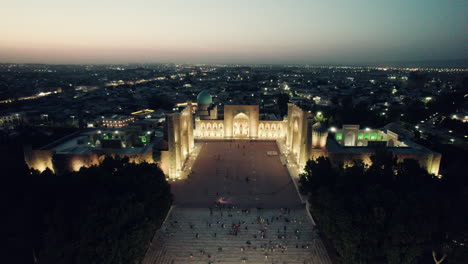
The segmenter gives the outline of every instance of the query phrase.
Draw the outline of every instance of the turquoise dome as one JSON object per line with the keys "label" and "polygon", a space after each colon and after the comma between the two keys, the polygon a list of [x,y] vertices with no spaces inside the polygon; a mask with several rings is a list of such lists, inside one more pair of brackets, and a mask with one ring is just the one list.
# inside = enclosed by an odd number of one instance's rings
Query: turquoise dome
{"label": "turquoise dome", "polygon": [[206,91],[204,90],[200,92],[197,97],[197,103],[200,104],[212,104],[212,96]]}

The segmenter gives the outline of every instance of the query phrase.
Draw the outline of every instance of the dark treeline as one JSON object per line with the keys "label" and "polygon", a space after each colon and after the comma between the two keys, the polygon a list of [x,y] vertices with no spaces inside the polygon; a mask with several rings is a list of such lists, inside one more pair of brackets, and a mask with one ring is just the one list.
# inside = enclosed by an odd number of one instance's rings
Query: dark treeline
{"label": "dark treeline", "polygon": [[369,263],[411,264],[416,263],[442,263],[447,264],[464,263],[468,258],[468,186],[466,177],[467,163],[457,163],[458,168],[450,168],[441,179],[429,174],[413,159],[398,163],[391,153],[381,150],[371,157],[372,165],[366,166],[358,161],[350,167],[332,166],[329,159],[323,157],[308,161],[300,180],[302,191],[309,194],[311,209],[323,234],[331,241],[342,263],[362,264]]}
{"label": "dark treeline", "polygon": [[161,224],[172,202],[170,187],[160,169],[154,164],[130,164],[127,159],[118,159],[106,158],[101,165],[88,168],[83,168],[79,171],[58,176],[48,170],[41,173],[29,170],[22,159],[22,150],[13,144],[2,144],[3,161],[2,166],[2,211],[3,219],[2,238],[7,254],[1,261],[5,263],[135,263],[142,259],[155,231]]}

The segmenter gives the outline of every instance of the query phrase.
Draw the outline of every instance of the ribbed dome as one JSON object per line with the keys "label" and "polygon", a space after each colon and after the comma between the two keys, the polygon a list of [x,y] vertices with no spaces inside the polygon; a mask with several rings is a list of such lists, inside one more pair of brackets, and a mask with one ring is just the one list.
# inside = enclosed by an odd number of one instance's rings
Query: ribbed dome
{"label": "ribbed dome", "polygon": [[214,101],[212,101],[212,96],[206,91],[204,90],[200,92],[197,97],[197,103],[200,104],[210,104]]}

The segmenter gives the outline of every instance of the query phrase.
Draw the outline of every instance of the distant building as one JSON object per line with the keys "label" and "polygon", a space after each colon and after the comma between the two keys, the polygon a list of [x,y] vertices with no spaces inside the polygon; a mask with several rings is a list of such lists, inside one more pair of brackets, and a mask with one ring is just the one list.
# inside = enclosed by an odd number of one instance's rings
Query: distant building
{"label": "distant building", "polygon": [[466,113],[454,113],[449,115],[450,118],[454,120],[457,120],[463,122],[463,123],[468,122],[468,113],[464,112]]}
{"label": "distant building", "polygon": [[11,113],[9,114],[0,116],[0,126],[11,126],[20,123],[23,119],[24,118],[22,113]]}
{"label": "distant building", "polygon": [[131,115],[141,118],[149,118],[153,117],[150,115],[155,111],[151,109],[144,109],[142,110],[136,111],[131,113]]}
{"label": "distant building", "polygon": [[59,174],[69,171],[76,171],[83,167],[88,167],[93,165],[97,165],[103,160],[105,156],[125,157],[129,158],[132,162],[139,163],[143,162],[154,163],[153,154],[153,143],[156,136],[162,137],[162,133],[154,130],[144,130],[144,126],[133,126],[120,129],[100,129],[74,133],[40,148],[37,149],[25,148],[25,160],[29,167],[42,171],[48,168]]}
{"label": "distant building", "polygon": [[135,121],[135,117],[131,117],[118,115],[114,115],[109,118],[106,118],[102,119],[102,121],[101,126],[105,128],[121,128],[125,127],[130,123]]}
{"label": "distant building", "polygon": [[[405,159],[413,159],[418,161],[421,167],[425,168],[429,173],[438,174],[442,155],[407,139],[400,139],[399,135],[389,130],[385,131],[374,129],[360,129],[359,125],[344,125],[342,129],[333,130],[332,137],[328,137],[326,148],[326,155],[336,164],[350,165],[356,160],[363,161],[367,166],[371,164],[370,156],[379,148],[385,148],[394,155],[401,161]],[[314,158],[318,157],[317,154]]]}

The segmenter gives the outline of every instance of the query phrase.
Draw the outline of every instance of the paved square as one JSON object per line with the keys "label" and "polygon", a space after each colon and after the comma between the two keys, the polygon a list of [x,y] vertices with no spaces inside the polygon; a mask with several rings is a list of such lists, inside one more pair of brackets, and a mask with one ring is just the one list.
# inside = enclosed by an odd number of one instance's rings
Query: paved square
{"label": "paved square", "polygon": [[185,207],[210,207],[218,200],[242,207],[280,208],[285,207],[291,208],[300,206],[301,202],[293,183],[288,174],[287,168],[281,162],[279,149],[274,141],[247,141],[238,140],[234,141],[214,141],[200,142],[202,148],[192,168],[192,172],[188,180],[171,183],[172,191],[175,196],[175,205]]}

